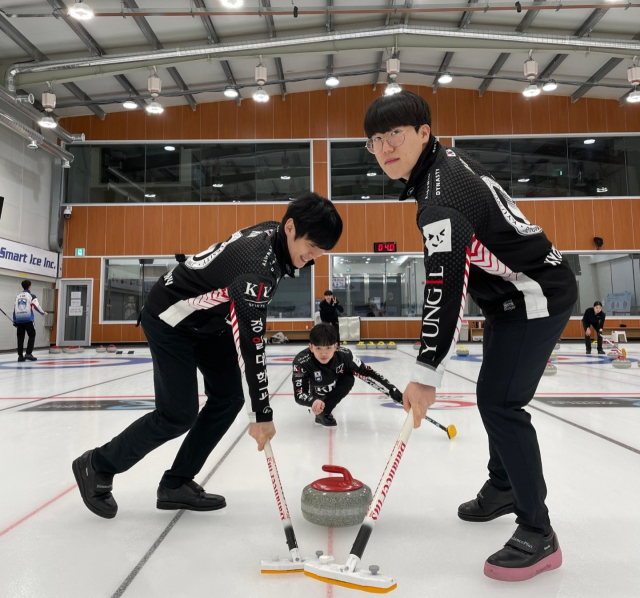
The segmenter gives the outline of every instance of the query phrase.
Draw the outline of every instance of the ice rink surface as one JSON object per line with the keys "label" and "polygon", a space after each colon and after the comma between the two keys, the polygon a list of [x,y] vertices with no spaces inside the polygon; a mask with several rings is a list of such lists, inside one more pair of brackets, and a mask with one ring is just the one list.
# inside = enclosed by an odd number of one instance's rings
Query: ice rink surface
{"label": "ice rink surface", "polygon": [[[53,355],[37,351],[38,363],[17,363],[15,355],[0,355],[0,598],[180,598],[184,597],[337,598],[361,595],[349,589],[324,584],[301,575],[261,575],[259,560],[288,554],[265,461],[246,432],[248,417],[241,413],[196,480],[227,499],[228,508],[212,513],[168,512],[155,509],[157,483],[178,449],[180,438],[163,446],[113,482],[119,511],[115,520],[100,519],[84,508],[71,471],[71,461],[85,451],[102,444],[153,407],[152,365],[148,349],[132,347],[134,353]],[[621,371],[600,355],[585,356],[582,344],[563,344],[558,353],[558,375],[543,378],[529,409],[538,433],[549,492],[547,504],[565,557],[562,568],[515,585],[484,577],[483,561],[506,542],[516,527],[514,514],[486,523],[466,523],[457,518],[457,505],[473,498],[486,479],[487,439],[475,403],[475,383],[481,363],[481,346],[470,342],[471,356],[451,358],[431,417],[459,431],[454,441],[427,422],[413,434],[363,559],[363,565],[376,564],[399,582],[393,597],[444,596],[478,598],[600,597],[629,598],[640,596],[640,386],[640,345],[627,345],[633,368]],[[405,417],[402,410],[361,381],[335,411],[338,427],[330,430],[314,424],[313,416],[294,402],[290,377],[292,360],[301,344],[268,348],[270,385],[277,432],[272,444],[302,555],[311,556],[320,549],[344,563],[358,528],[327,529],[304,521],[299,500],[303,487],[324,475],[321,466],[330,463],[346,467],[374,491]],[[400,344],[397,351],[355,351],[364,361],[404,389],[416,354],[410,344]]]}

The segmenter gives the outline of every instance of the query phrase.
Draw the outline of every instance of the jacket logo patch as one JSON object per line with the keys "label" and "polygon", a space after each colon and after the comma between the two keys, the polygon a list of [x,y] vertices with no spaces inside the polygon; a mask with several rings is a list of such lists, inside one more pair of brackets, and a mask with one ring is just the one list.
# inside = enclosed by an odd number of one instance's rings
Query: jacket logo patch
{"label": "jacket logo patch", "polygon": [[336,374],[343,374],[344,372],[344,364],[340,364],[336,369]]}
{"label": "jacket logo patch", "polygon": [[446,155],[450,157],[454,157],[456,156],[455,152],[451,149],[446,149]]}
{"label": "jacket logo patch", "polygon": [[553,245],[551,250],[544,261],[544,263],[554,266],[561,264],[563,258],[561,253]]}
{"label": "jacket logo patch", "polygon": [[514,300],[509,299],[503,303],[504,312],[514,310],[516,307],[513,301]]}
{"label": "jacket logo patch", "polygon": [[321,381],[322,379],[322,375],[320,371],[314,371],[314,377],[316,381]]}
{"label": "jacket logo patch", "polygon": [[450,219],[447,219],[428,224],[423,227],[423,233],[425,240],[425,246],[430,257],[433,253],[443,252],[451,252],[451,224]]}
{"label": "jacket logo patch", "polygon": [[27,309],[27,300],[20,298],[17,303],[18,310],[22,311]]}
{"label": "jacket logo patch", "polygon": [[254,299],[254,302],[269,302],[271,298],[270,295],[272,288],[271,286],[268,286],[263,283],[253,283],[247,282],[245,292],[244,294]]}

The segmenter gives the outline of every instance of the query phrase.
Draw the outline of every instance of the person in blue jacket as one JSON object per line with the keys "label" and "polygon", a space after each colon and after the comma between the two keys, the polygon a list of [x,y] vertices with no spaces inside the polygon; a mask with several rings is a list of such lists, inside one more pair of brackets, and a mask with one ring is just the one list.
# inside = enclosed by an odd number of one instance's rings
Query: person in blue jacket
{"label": "person in blue jacket", "polygon": [[[33,361],[38,361],[32,354],[35,342],[36,333],[34,323],[34,309],[43,316],[48,316],[47,312],[43,311],[36,297],[31,291],[31,280],[22,280],[22,285],[23,291],[16,296],[13,313],[13,317],[14,325],[17,329],[17,340],[18,362]],[[28,336],[27,349],[24,355],[24,344],[25,332]]]}

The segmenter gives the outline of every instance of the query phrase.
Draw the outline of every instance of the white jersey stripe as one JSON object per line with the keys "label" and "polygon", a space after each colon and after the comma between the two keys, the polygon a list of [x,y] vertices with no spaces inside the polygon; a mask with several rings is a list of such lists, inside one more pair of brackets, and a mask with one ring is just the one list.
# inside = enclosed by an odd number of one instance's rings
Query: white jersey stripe
{"label": "white jersey stripe", "polygon": [[179,301],[160,314],[159,318],[171,326],[174,327],[186,318],[196,311],[208,309],[229,301],[228,288],[217,289],[206,294],[185,300]]}

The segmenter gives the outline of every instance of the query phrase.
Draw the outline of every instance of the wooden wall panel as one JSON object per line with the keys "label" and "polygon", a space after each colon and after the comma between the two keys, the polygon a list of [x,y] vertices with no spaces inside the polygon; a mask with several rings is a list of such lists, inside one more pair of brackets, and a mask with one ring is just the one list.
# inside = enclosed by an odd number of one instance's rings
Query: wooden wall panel
{"label": "wooden wall panel", "polygon": [[202,139],[207,139],[214,140],[219,138],[219,112],[221,103],[208,103],[200,105],[198,110],[201,110],[200,123],[200,135]]}
{"label": "wooden wall panel", "polygon": [[313,159],[314,163],[321,162],[327,162],[328,154],[328,144],[326,140],[317,140],[313,142]]}
{"label": "wooden wall panel", "polygon": [[108,133],[108,125],[109,121],[108,116],[103,120],[94,115],[89,117],[90,119],[90,138],[94,140],[106,140],[109,138]]}
{"label": "wooden wall panel", "polygon": [[410,201],[402,202],[404,229],[404,252],[411,252],[415,251],[420,252],[423,250],[423,244],[421,231],[418,228],[416,220],[417,214],[417,207],[415,203]]}
{"label": "wooden wall panel", "polygon": [[576,249],[594,249],[593,238],[595,235],[594,231],[593,200],[574,201],[574,210],[576,241]]}
{"label": "wooden wall panel", "polygon": [[421,331],[422,324],[420,320],[406,320],[407,337],[408,339],[419,340]]}
{"label": "wooden wall panel", "polygon": [[314,162],[313,169],[313,191],[325,197],[329,197],[328,178],[328,164],[325,162]]}
{"label": "wooden wall panel", "polygon": [[183,113],[182,106],[173,106],[165,109],[165,110],[162,116],[163,120],[163,138],[166,140],[178,140],[183,138]]}
{"label": "wooden wall panel", "polygon": [[107,210],[106,225],[106,246],[105,250],[107,255],[124,255],[124,234],[125,236],[124,226],[125,206],[109,206]]}
{"label": "wooden wall panel", "polygon": [[550,127],[549,95],[542,94],[530,102],[531,114],[531,132],[534,134],[547,134],[551,132]]}
{"label": "wooden wall panel", "polygon": [[270,101],[265,103],[255,103],[255,137],[258,139],[273,139],[274,135],[274,104]]}
{"label": "wooden wall panel", "polygon": [[500,93],[494,93],[493,102],[494,135],[511,135],[513,132],[513,127],[511,113],[511,99],[508,94]]}
{"label": "wooden wall panel", "polygon": [[256,216],[256,205],[245,205],[239,204],[236,209],[237,212],[236,217],[237,218],[236,222],[237,230],[238,230],[252,226],[257,223]]}
{"label": "wooden wall panel", "polygon": [[144,212],[144,207],[135,206],[124,206],[124,255],[132,255],[134,256],[143,255],[144,249],[144,228],[143,224]]}
{"label": "wooden wall panel", "polygon": [[568,112],[569,98],[564,96],[555,96],[548,96],[549,108],[550,132],[553,134],[569,133],[569,119]]}
{"label": "wooden wall panel", "polygon": [[225,240],[238,230],[237,225],[237,213],[235,205],[223,205],[219,207],[218,234],[218,240]]}
{"label": "wooden wall panel", "polygon": [[163,255],[173,255],[176,253],[181,253],[180,245],[181,221],[181,206],[170,206],[164,205],[162,208],[162,220],[163,218],[161,245]]}
{"label": "wooden wall panel", "polygon": [[274,213],[274,221],[281,222],[286,212],[287,208],[287,204],[283,202],[278,203],[273,205]]}
{"label": "wooden wall panel", "polygon": [[201,135],[201,117],[203,110],[203,105],[197,105],[196,110],[192,110],[190,106],[181,106],[182,116],[182,124],[181,139],[200,139]]}
{"label": "wooden wall panel", "polygon": [[144,113],[145,119],[145,139],[152,140],[160,140],[164,139],[164,115],[151,115],[153,114]]}
{"label": "wooden wall panel", "polygon": [[405,339],[407,334],[406,329],[406,321],[404,320],[392,321],[394,320],[387,320],[387,337],[391,339]]}
{"label": "wooden wall panel", "polygon": [[315,288],[315,299],[322,299],[323,297],[324,291],[330,289],[332,285],[330,284],[328,276],[315,276],[314,280]]}
{"label": "wooden wall panel", "polygon": [[626,128],[627,132],[640,133],[640,110],[638,110],[638,105],[636,104],[625,103],[623,109],[625,116]]}
{"label": "wooden wall panel", "polygon": [[128,118],[127,112],[114,112],[109,115],[108,124],[108,138],[111,140],[122,140],[127,138],[127,116]]}
{"label": "wooden wall panel", "polygon": [[[345,111],[346,125],[346,137],[364,137],[364,115],[365,111],[364,104],[364,94],[362,85],[357,87],[349,87],[345,89],[346,101]],[[332,90],[332,97],[336,90]]]}
{"label": "wooden wall panel", "polygon": [[[329,137],[344,137],[347,135],[346,116],[346,88],[334,88],[328,99],[328,133]],[[358,136],[362,136],[361,132]]]}
{"label": "wooden wall panel", "polygon": [[438,107],[437,112],[437,125],[436,134],[439,136],[453,136],[457,135],[456,93],[455,89],[443,87],[439,87],[437,94]]}
{"label": "wooden wall panel", "polygon": [[364,225],[366,232],[366,238],[365,245],[367,253],[373,251],[373,243],[380,242],[388,240],[386,235],[385,226],[385,211],[384,204],[376,203],[366,203],[365,217]]}
{"label": "wooden wall panel", "polygon": [[[105,255],[106,239],[106,212],[107,208],[104,206],[95,206],[87,209],[88,215],[87,228],[86,255],[99,256]],[[75,208],[73,215],[75,218]]]}
{"label": "wooden wall panel", "polygon": [[633,222],[631,200],[627,199],[619,199],[613,201],[613,223],[614,233],[613,240],[615,249],[619,249],[630,250],[634,249],[634,239]]}
{"label": "wooden wall panel", "polygon": [[256,139],[256,102],[252,100],[246,100],[241,102],[240,106],[237,109],[237,139]]}
{"label": "wooden wall panel", "polygon": [[387,321],[368,320],[368,334],[369,338],[378,340],[387,338]]}
{"label": "wooden wall panel", "polygon": [[475,112],[474,106],[475,102],[475,98],[478,94],[476,90],[459,89],[455,89],[456,105],[457,127],[457,135],[476,135]]}
{"label": "wooden wall panel", "polygon": [[74,255],[76,248],[87,248],[87,234],[88,212],[89,208],[82,206],[74,206],[71,219],[65,220],[64,255]]}
{"label": "wooden wall panel", "polygon": [[263,205],[256,205],[256,223],[259,223],[274,220],[274,208],[273,204],[267,204]]}
{"label": "wooden wall panel", "polygon": [[550,201],[536,201],[536,224],[542,228],[548,238],[555,244],[556,242],[555,220],[554,209],[554,202]]}
{"label": "wooden wall panel", "polygon": [[141,342],[141,326],[136,327],[135,325],[131,324],[124,325],[124,323],[121,327],[121,342]]}
{"label": "wooden wall panel", "polygon": [[310,92],[310,138],[326,138],[328,135],[328,95],[326,90],[318,90]]}
{"label": "wooden wall panel", "polygon": [[227,101],[225,102],[220,102],[218,106],[218,134],[220,139],[237,139],[237,129],[238,109],[236,103],[231,101]]}
{"label": "wooden wall panel", "polygon": [[[93,291],[94,299],[97,295],[99,299],[99,282],[101,278],[101,258],[95,258],[91,259],[85,259],[85,277],[94,279],[94,293]],[[92,314],[92,317],[95,317],[95,314]]]}
{"label": "wooden wall panel", "polygon": [[[433,133],[437,136],[441,135],[438,129],[438,94],[433,94],[433,87],[423,86],[419,86],[419,95],[429,103],[431,118],[431,126]],[[382,96],[383,93],[382,86],[378,86],[378,90]]]}
{"label": "wooden wall panel", "polygon": [[476,135],[493,135],[494,131],[493,98],[495,93],[491,92],[487,92],[480,98],[478,92],[474,92],[475,132]]}
{"label": "wooden wall panel", "polygon": [[334,204],[343,222],[343,231],[340,239],[335,247],[332,251],[334,253],[344,253],[348,251],[349,223],[348,204],[342,203]]}
{"label": "wooden wall panel", "polygon": [[579,101],[575,103],[569,102],[568,106],[569,126],[569,133],[579,133],[588,132],[587,103]]}
{"label": "wooden wall panel", "polygon": [[587,130],[591,133],[596,133],[607,132],[606,104],[606,100],[595,98],[586,98],[585,102],[587,114]]}
{"label": "wooden wall panel", "polygon": [[181,206],[180,251],[186,255],[192,255],[202,251],[204,247],[201,248],[200,237],[200,206],[194,205]]}
{"label": "wooden wall panel", "polygon": [[86,278],[86,260],[83,258],[67,257],[63,259],[63,278]]}
{"label": "wooden wall panel", "polygon": [[395,203],[386,203],[382,204],[384,208],[385,236],[385,241],[393,241],[397,243],[399,253],[405,251],[404,246],[404,231],[403,210],[401,201]]}
{"label": "wooden wall panel", "polygon": [[576,241],[574,215],[574,201],[554,201],[555,226],[555,246],[561,250],[576,250]]}
{"label": "wooden wall panel", "polygon": [[535,201],[524,201],[520,199],[517,202],[517,206],[531,224],[537,224],[536,220],[535,205]]}
{"label": "wooden wall panel", "polygon": [[366,233],[365,228],[361,224],[365,222],[366,214],[366,207],[364,201],[362,204],[352,203],[347,204],[348,218],[350,222],[358,224],[349,228],[347,232],[347,251],[351,253],[359,253],[368,251],[366,243]]}
{"label": "wooden wall panel", "polygon": [[605,107],[607,127],[607,132],[626,132],[625,111],[619,106],[617,101],[605,101]]}
{"label": "wooden wall panel", "polygon": [[153,206],[149,205],[142,208],[143,212],[143,219],[142,223],[143,229],[143,255],[162,255],[162,229],[163,219],[162,206]]}
{"label": "wooden wall panel", "polygon": [[273,96],[269,102],[273,102],[274,110],[274,139],[290,139],[292,136],[292,100],[290,95],[285,101],[279,96]]}
{"label": "wooden wall panel", "polygon": [[126,140],[133,140],[137,141],[146,139],[146,120],[144,111],[141,110],[138,110],[127,113],[127,127]]}
{"label": "wooden wall panel", "polygon": [[310,96],[309,92],[290,94],[286,101],[290,101],[292,106],[291,111],[291,132],[292,138],[299,138],[304,139],[309,137],[310,129]]}
{"label": "wooden wall panel", "polygon": [[314,268],[315,268],[314,273],[315,277],[328,277],[329,273],[329,255],[326,254],[321,257],[315,261]]}
{"label": "wooden wall panel", "polygon": [[[613,220],[613,211],[612,200],[597,200],[593,202],[594,220],[594,235],[603,238],[604,242],[603,250],[614,249],[615,245],[614,239]],[[593,241],[591,246],[593,248]]]}
{"label": "wooden wall panel", "polygon": [[198,253],[203,251],[215,243],[223,240],[219,232],[219,214],[220,206],[212,205],[204,205],[200,206],[199,223],[199,246]]}
{"label": "wooden wall panel", "polygon": [[532,131],[531,118],[531,103],[535,101],[537,98],[530,99],[521,94],[511,94],[511,105],[512,129],[514,135],[523,134],[529,135]]}
{"label": "wooden wall panel", "polygon": [[632,215],[633,222],[634,240],[634,249],[640,249],[640,199],[631,199]]}

